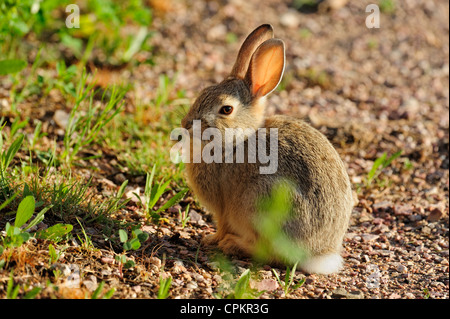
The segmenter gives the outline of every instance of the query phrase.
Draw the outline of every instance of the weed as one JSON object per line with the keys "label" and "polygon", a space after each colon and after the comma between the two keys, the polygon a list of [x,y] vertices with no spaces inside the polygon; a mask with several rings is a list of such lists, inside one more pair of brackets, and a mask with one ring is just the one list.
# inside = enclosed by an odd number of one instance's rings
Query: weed
{"label": "weed", "polygon": [[128,235],[126,231],[120,228],[119,233],[120,240],[123,244],[123,248],[125,251],[132,250],[136,250],[140,248],[142,243],[148,240],[149,236],[148,234],[139,229],[133,229],[132,232],[132,237],[129,241],[128,239]]}
{"label": "weed", "polygon": [[[93,89],[94,83],[86,84],[87,76],[85,69],[77,86],[76,100],[75,104],[70,114],[64,137],[64,150],[62,157],[69,168],[77,154],[85,147],[91,144],[96,138],[105,125],[109,122],[121,111],[123,104],[120,103],[126,93],[126,89],[120,89],[113,87],[110,93],[110,97],[104,109],[100,109],[100,104],[94,105],[94,97],[95,93]],[[85,115],[81,115],[81,104],[88,99],[88,107]],[[102,101],[105,99],[106,89],[102,96]]]}
{"label": "weed", "polygon": [[3,149],[3,138],[1,132],[0,134],[0,149],[2,150],[0,156],[0,177],[3,179],[6,171],[12,160],[22,145],[24,139],[24,135],[22,134],[18,136],[10,146],[6,152]]}
{"label": "weed", "polygon": [[304,278],[295,284],[294,285],[294,280],[296,268],[298,263],[295,263],[292,269],[292,271],[288,266],[285,274],[285,278],[284,282],[282,282],[277,272],[273,269],[272,270],[278,282],[283,289],[285,294],[286,295],[290,294],[293,290],[295,290],[303,285],[305,281],[305,278]]}
{"label": "weed", "polygon": [[250,283],[251,275],[250,269],[248,269],[243,272],[234,286],[232,294],[228,295],[226,299],[253,299],[257,298],[262,295],[265,291],[262,291],[258,292],[257,290],[250,287]]}
{"label": "weed", "polygon": [[127,259],[126,252],[130,250],[136,250],[140,248],[142,243],[148,239],[149,235],[141,230],[137,228],[132,229],[132,237],[129,241],[128,235],[126,231],[122,229],[119,230],[119,237],[120,241],[123,245],[123,253],[115,256],[115,260],[119,263],[119,271],[122,277],[122,268],[128,269],[135,266],[135,262],[131,259]]}
{"label": "weed", "polygon": [[27,66],[27,65],[26,61],[18,59],[6,59],[4,60],[0,60],[0,76],[2,75],[6,75],[15,73],[19,72]]}
{"label": "weed", "polygon": [[53,245],[51,244],[49,244],[49,263],[50,265],[56,262],[59,258],[58,254],[57,254],[55,249]]}
{"label": "weed", "polygon": [[77,221],[81,228],[81,229],[84,239],[77,235],[78,238],[81,243],[81,247],[87,250],[92,250],[95,248],[91,239],[87,234],[83,226],[78,218],[76,218]]}
{"label": "weed", "polygon": [[167,299],[170,293],[170,289],[172,281],[172,277],[170,276],[169,276],[165,278],[161,275],[160,278],[160,285],[158,291],[157,298],[160,299]]}
{"label": "weed", "polygon": [[261,198],[258,202],[259,218],[254,222],[260,236],[260,238],[256,244],[255,258],[264,261],[275,259],[283,260],[289,263],[294,264],[304,259],[307,253],[302,249],[284,232],[283,228],[289,217],[292,207],[292,194],[296,191],[294,186],[290,183],[286,181],[279,181],[272,189],[270,196]]}
{"label": "weed", "polygon": [[184,196],[187,193],[188,189],[184,189],[176,194],[155,211],[153,209],[164,193],[168,187],[171,181],[170,180],[165,182],[163,179],[160,183],[154,182],[155,171],[156,169],[156,163],[152,169],[151,174],[147,173],[143,200],[139,194],[134,193],[137,197],[141,206],[144,210],[145,214],[147,218],[151,218],[153,221],[158,222],[161,217],[159,213],[171,207],[180,201]]}
{"label": "weed", "polygon": [[20,287],[19,285],[14,285],[13,272],[11,271],[7,286],[6,295],[7,299],[17,299]]}
{"label": "weed", "polygon": [[[91,296],[91,299],[98,299],[100,298],[100,294],[103,290],[105,283],[103,280],[94,291]],[[110,299],[113,295],[116,289],[112,288],[105,293],[104,293],[101,299]]]}
{"label": "weed", "polygon": [[299,32],[300,33],[300,37],[304,39],[310,38],[313,34],[310,30],[311,29],[305,28],[301,28]]}
{"label": "weed", "polygon": [[169,274],[169,276],[164,276],[165,254],[163,257],[162,265],[160,273],[159,282],[159,287],[157,295],[157,299],[166,299],[169,297],[170,293],[170,289],[172,282],[172,278]]}
{"label": "weed", "polygon": [[332,78],[330,74],[326,71],[324,70],[319,70],[315,68],[308,68],[298,73],[299,77],[306,81],[309,87],[319,86],[326,89],[331,87],[332,85]]}
{"label": "weed", "polygon": [[189,203],[182,213],[181,208],[179,208],[179,219],[182,225],[182,228],[186,228],[185,227],[187,223],[190,218],[189,213],[189,205],[190,207]]}
{"label": "weed", "polygon": [[[20,289],[20,285],[14,285],[13,272],[11,271],[9,279],[7,285],[6,294],[6,298],[9,299],[17,299]],[[28,291],[27,291],[23,297],[23,299],[33,299],[41,292],[42,288],[38,287],[35,287]]]}
{"label": "weed", "polygon": [[393,0],[380,0],[379,3],[379,7],[381,12],[389,14],[393,14],[395,12],[396,8],[395,1]]}
{"label": "weed", "polygon": [[388,159],[386,153],[383,153],[380,157],[375,160],[373,165],[367,176],[366,183],[366,187],[369,187],[376,178],[380,175],[383,170],[383,169],[387,168],[390,164],[402,154],[402,150],[401,150],[391,155]]}
{"label": "weed", "polygon": [[[33,220],[26,226],[22,227],[32,216],[35,210],[35,200],[33,196],[26,196],[20,203],[17,210],[16,215],[15,222],[12,226],[8,221],[5,227],[6,235],[3,239],[3,245],[6,247],[19,247],[25,242],[29,240],[33,236],[27,230],[41,222],[44,218],[44,215],[48,209],[52,207],[47,207],[41,210]],[[40,231],[36,234],[39,235]]]}

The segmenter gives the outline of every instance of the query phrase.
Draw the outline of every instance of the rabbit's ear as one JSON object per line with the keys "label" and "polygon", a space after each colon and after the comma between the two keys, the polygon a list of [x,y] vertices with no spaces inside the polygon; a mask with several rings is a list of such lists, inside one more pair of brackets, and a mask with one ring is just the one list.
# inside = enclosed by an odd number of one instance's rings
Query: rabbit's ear
{"label": "rabbit's ear", "polygon": [[244,79],[245,76],[248,69],[250,60],[253,54],[257,47],[267,40],[273,38],[273,30],[272,26],[268,24],[264,24],[255,29],[246,39],[242,45],[239,52],[231,73],[230,76],[233,77]]}
{"label": "rabbit's ear", "polygon": [[284,71],[285,63],[285,53],[284,42],[279,39],[270,39],[261,44],[256,50],[253,55],[245,79],[250,85],[251,90],[253,97],[262,97],[273,91],[278,85],[281,80]]}

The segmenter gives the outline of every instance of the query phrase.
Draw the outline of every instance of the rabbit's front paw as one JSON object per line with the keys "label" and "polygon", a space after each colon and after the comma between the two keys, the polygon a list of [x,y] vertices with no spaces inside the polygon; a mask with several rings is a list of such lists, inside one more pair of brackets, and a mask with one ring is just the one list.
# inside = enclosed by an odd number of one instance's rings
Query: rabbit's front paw
{"label": "rabbit's front paw", "polygon": [[202,245],[207,246],[217,246],[220,240],[219,236],[216,232],[215,234],[206,235],[206,236],[202,238],[201,243]]}
{"label": "rabbit's front paw", "polygon": [[219,248],[226,254],[230,255],[245,256],[251,256],[252,252],[252,243],[247,242],[246,240],[236,235],[232,234],[226,234],[218,243]]}

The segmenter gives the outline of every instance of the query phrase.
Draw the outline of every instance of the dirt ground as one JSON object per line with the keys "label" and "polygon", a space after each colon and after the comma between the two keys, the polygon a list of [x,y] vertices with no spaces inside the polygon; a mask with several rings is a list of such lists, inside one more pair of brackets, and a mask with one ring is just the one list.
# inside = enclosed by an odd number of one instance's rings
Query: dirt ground
{"label": "dirt ground", "polygon": [[[302,12],[294,8],[292,1],[276,0],[235,0],[230,1],[171,1],[164,5],[155,5],[153,45],[154,65],[142,65],[131,71],[116,70],[108,75],[108,80],[119,78],[135,83],[137,97],[145,101],[157,87],[159,74],[176,75],[175,89],[183,89],[191,100],[207,85],[221,81],[230,71],[240,45],[249,32],[262,23],[271,23],[276,36],[286,42],[286,68],[281,88],[268,97],[268,114],[286,114],[303,118],[329,138],[345,162],[357,198],[344,244],[343,255],[346,265],[340,273],[331,275],[312,275],[296,271],[296,281],[305,278],[305,284],[286,295],[268,265],[255,267],[249,259],[233,259],[232,264],[238,272],[251,267],[255,277],[251,284],[257,290],[267,290],[259,298],[332,298],[449,299],[449,57],[449,2],[441,0],[420,1],[416,0],[395,1],[395,11],[381,12],[380,28],[366,28],[366,6],[375,1],[350,1],[344,7],[314,12]],[[87,230],[98,249],[94,251],[80,250],[76,242],[70,242],[64,256],[66,264],[75,263],[84,271],[81,295],[104,280],[107,288],[116,288],[115,298],[154,298],[158,290],[160,274],[173,277],[170,298],[214,298],[226,284],[218,268],[218,261],[199,243],[202,237],[215,231],[211,216],[193,201],[192,193],[178,205],[162,214],[169,222],[143,225],[142,229],[150,234],[150,239],[133,256],[137,267],[123,271],[123,277],[114,258],[114,250],[94,226]],[[38,243],[28,243],[26,250],[18,251],[16,259],[34,260],[36,272],[44,278],[49,275],[38,252],[45,246]],[[376,159],[385,153],[389,156],[399,151],[403,152],[369,185],[363,184]],[[188,204],[192,204],[190,220],[183,229],[178,220],[178,209]],[[105,171],[95,182],[105,178],[113,189],[121,185],[111,177],[118,172]],[[130,202],[125,213],[110,218],[137,220]],[[60,296],[72,298],[79,296],[77,290],[61,287]],[[285,269],[276,269],[284,278]],[[142,180],[136,180],[134,185],[143,184]]]}

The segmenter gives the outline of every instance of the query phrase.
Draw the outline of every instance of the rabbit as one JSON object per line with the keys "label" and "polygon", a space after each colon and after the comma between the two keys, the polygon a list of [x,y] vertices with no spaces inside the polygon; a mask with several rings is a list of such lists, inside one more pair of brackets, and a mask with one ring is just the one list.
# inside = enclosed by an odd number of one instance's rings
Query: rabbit
{"label": "rabbit", "polygon": [[[344,264],[340,255],[343,239],[348,226],[353,204],[351,184],[344,165],[337,152],[324,135],[302,120],[282,115],[265,117],[266,98],[280,83],[285,68],[285,49],[283,40],[274,38],[272,25],[264,24],[255,29],[246,39],[239,50],[236,61],[229,76],[219,84],[205,88],[198,96],[181,122],[182,126],[191,136],[194,121],[199,120],[203,128],[216,128],[223,134],[227,128],[278,129],[278,168],[274,174],[260,174],[261,162],[252,163],[246,158],[245,163],[185,162],[186,178],[189,187],[197,197],[201,205],[211,212],[217,228],[216,232],[203,239],[204,245],[215,245],[227,255],[253,256],[261,235],[255,225],[260,213],[257,203],[262,196],[269,196],[277,181],[283,179],[290,180],[295,187],[292,196],[292,206],[289,219],[285,221],[282,230],[295,249],[307,251],[306,257],[299,261],[298,266],[308,273],[329,274],[339,272]],[[283,258],[273,257],[269,262],[288,264]]]}

